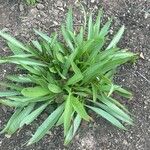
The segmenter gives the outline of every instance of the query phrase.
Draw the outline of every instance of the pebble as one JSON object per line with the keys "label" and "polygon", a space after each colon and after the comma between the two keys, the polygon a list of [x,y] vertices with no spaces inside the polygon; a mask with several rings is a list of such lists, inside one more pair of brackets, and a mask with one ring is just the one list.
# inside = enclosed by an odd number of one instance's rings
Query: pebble
{"label": "pebble", "polygon": [[147,19],[150,15],[147,11],[144,16],[145,19]]}
{"label": "pebble", "polygon": [[60,7],[63,7],[63,3],[61,1],[57,1],[56,5]]}
{"label": "pebble", "polygon": [[22,4],[20,4],[19,7],[20,12],[24,11],[24,8]]}
{"label": "pebble", "polygon": [[6,139],[7,138],[10,138],[11,136],[12,135],[5,134]]}
{"label": "pebble", "polygon": [[42,4],[37,4],[37,9],[41,10],[44,9],[44,5]]}
{"label": "pebble", "polygon": [[40,12],[41,16],[46,17],[47,17],[47,14],[44,12],[42,11]]}
{"label": "pebble", "polygon": [[91,3],[94,3],[95,1],[96,0],[91,0]]}
{"label": "pebble", "polygon": [[58,25],[58,22],[54,21],[53,20],[54,25]]}
{"label": "pebble", "polygon": [[13,11],[15,10],[15,5],[11,7],[10,10]]}
{"label": "pebble", "polygon": [[31,15],[36,16],[38,11],[36,8],[34,8],[30,10],[31,14]]}
{"label": "pebble", "polygon": [[128,142],[125,140],[123,140],[123,143],[124,145],[128,145]]}
{"label": "pebble", "polygon": [[28,136],[31,136],[32,134],[33,133],[29,130],[24,133]]}

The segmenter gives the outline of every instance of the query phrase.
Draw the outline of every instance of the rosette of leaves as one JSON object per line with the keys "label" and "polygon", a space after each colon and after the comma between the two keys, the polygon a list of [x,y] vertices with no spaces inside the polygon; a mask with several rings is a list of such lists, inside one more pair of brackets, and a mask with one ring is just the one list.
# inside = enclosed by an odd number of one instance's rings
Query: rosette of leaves
{"label": "rosette of leaves", "polygon": [[39,40],[34,40],[27,44],[22,43],[3,31],[0,31],[0,35],[7,40],[8,45],[13,55],[1,58],[0,63],[12,63],[16,65],[21,74],[9,75],[8,74],[6,82],[0,82],[1,86],[6,87],[6,91],[0,91],[0,103],[14,108],[14,113],[9,120],[5,127],[1,132],[11,135],[16,131],[26,125],[30,124],[46,109],[50,110],[51,106],[55,106],[52,112],[49,112],[48,116],[42,124],[41,123],[28,143],[28,145],[38,141],[53,127],[62,125],[64,129],[65,144],[68,144],[72,140],[80,125],[82,120],[87,121],[93,121],[92,117],[89,113],[90,110],[109,121],[113,125],[121,129],[126,130],[124,123],[131,125],[133,124],[133,120],[131,119],[129,111],[117,100],[113,96],[114,93],[126,98],[131,98],[132,94],[120,86],[115,84],[113,80],[117,67],[127,62],[135,59],[136,55],[133,53],[121,48],[117,47],[117,44],[121,37],[124,31],[124,26],[121,27],[111,41],[109,40],[108,36],[109,30],[112,20],[108,20],[103,26],[100,26],[101,23],[102,11],[99,11],[96,21],[94,22],[91,14],[89,15],[87,24],[80,27],[79,31],[75,31],[73,27],[72,9],[70,9],[67,15],[65,24],[61,26],[61,31],[59,35],[62,35],[63,40],[59,40],[56,33],[49,36],[40,31],[34,30],[36,34],[40,37]]}

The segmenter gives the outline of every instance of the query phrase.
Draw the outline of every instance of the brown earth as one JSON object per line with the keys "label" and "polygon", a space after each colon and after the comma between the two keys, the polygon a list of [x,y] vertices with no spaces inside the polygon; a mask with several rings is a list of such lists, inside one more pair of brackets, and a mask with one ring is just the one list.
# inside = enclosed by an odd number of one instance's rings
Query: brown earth
{"label": "brown earth", "polygon": [[[133,91],[134,97],[132,101],[128,101],[124,100],[124,102],[134,116],[135,124],[133,127],[129,127],[128,131],[124,132],[117,129],[101,118],[97,118],[95,122],[91,124],[83,123],[78,133],[71,144],[67,147],[63,147],[63,138],[62,129],[58,128],[52,131],[36,144],[26,147],[24,144],[40,123],[38,121],[27,127],[14,135],[10,138],[5,137],[4,135],[0,135],[0,150],[61,150],[65,149],[72,150],[150,150],[150,1],[148,0],[81,0],[87,12],[92,11],[94,13],[103,6],[105,14],[104,18],[114,16],[114,25],[110,32],[115,32],[117,27],[121,26],[123,23],[126,27],[126,32],[123,39],[121,41],[119,46],[130,49],[132,51],[143,54],[144,57],[139,59],[135,65],[131,66],[131,64],[121,67],[119,71],[118,76],[116,79],[117,83]],[[54,30],[58,30],[61,23],[64,19],[68,6],[74,7],[75,23],[80,24],[82,19],[82,13],[79,7],[75,4],[75,0],[38,0],[38,3],[34,6],[27,6],[23,0],[0,0],[0,29],[4,29],[13,35],[20,38],[23,42],[34,37],[32,28],[40,29],[45,32],[51,34]],[[2,128],[12,113],[12,109],[2,106],[0,108],[0,128]],[[2,65],[0,68],[0,79],[2,80],[5,75],[14,71],[13,65]],[[8,55],[8,51],[4,42],[0,38],[0,56]],[[44,119],[47,115],[45,112],[40,119]]]}

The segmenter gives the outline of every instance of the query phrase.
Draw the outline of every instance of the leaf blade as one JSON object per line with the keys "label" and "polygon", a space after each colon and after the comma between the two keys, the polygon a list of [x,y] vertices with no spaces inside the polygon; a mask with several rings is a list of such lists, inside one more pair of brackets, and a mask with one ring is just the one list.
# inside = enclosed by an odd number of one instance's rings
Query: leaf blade
{"label": "leaf blade", "polygon": [[38,128],[35,133],[29,141],[27,145],[30,145],[40,140],[47,132],[47,131],[51,129],[57,121],[59,117],[62,113],[64,109],[64,104],[61,105],[54,111],[49,116]]}

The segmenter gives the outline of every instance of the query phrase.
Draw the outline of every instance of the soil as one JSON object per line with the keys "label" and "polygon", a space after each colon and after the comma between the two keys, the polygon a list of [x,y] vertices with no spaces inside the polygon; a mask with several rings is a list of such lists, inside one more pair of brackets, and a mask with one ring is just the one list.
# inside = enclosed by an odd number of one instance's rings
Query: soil
{"label": "soil", "polygon": [[[129,127],[129,130],[124,132],[117,129],[101,118],[97,118],[94,123],[90,124],[83,123],[78,133],[71,144],[67,147],[63,147],[63,136],[61,127],[54,129],[39,142],[30,146],[26,147],[25,143],[40,123],[41,122],[36,121],[30,126],[28,126],[15,134],[10,138],[5,137],[4,135],[0,135],[0,150],[61,150],[65,149],[72,150],[150,150],[150,1],[148,0],[81,0],[87,12],[93,11],[93,14],[102,7],[105,13],[104,20],[109,17],[114,16],[114,24],[112,29],[111,27],[111,32],[115,33],[117,28],[123,24],[125,25],[126,31],[120,43],[120,47],[126,48],[134,52],[139,53],[141,57],[138,59],[137,63],[133,65],[129,64],[125,65],[119,69],[116,81],[119,84],[131,90],[134,94],[134,98],[130,101],[122,100],[126,105],[134,116],[135,124],[133,127]],[[59,26],[64,19],[68,6],[72,6],[74,10],[75,22],[80,24],[83,19],[79,6],[75,4],[75,0],[38,0],[37,4],[33,6],[29,6],[22,0],[0,0],[0,29],[4,29],[16,37],[23,41],[27,41],[34,38],[33,28],[40,29],[44,32],[49,34],[56,30],[59,30]],[[3,128],[8,119],[12,113],[12,109],[2,106],[0,108],[0,128]],[[0,79],[2,80],[6,74],[13,73],[14,69],[12,65],[2,65],[0,68]],[[0,41],[0,56],[8,55],[8,51],[4,42],[1,38]],[[46,113],[41,116],[41,120],[46,117]]]}

